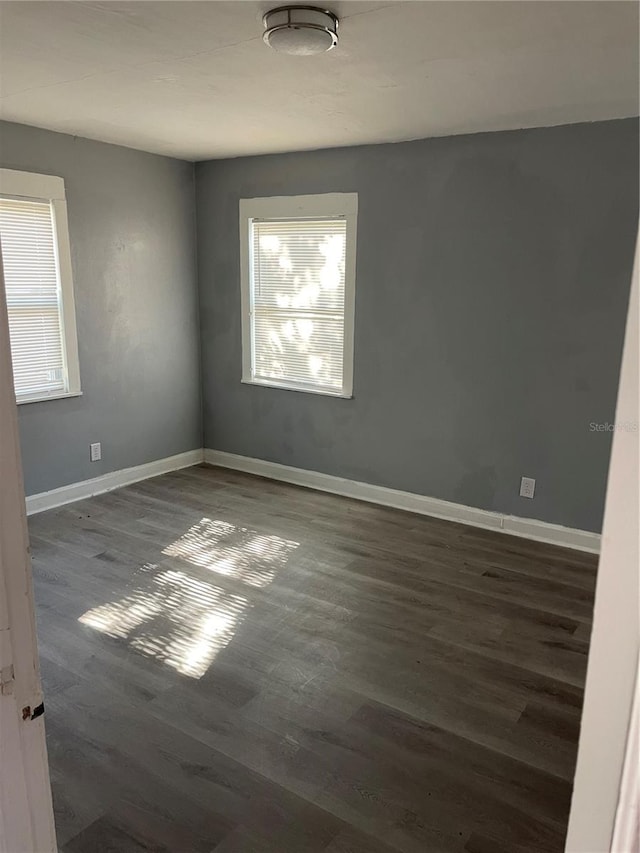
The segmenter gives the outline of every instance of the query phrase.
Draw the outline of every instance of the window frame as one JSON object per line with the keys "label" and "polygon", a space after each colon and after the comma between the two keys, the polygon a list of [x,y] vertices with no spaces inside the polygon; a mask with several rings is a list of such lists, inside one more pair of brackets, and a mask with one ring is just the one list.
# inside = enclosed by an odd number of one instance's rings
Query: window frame
{"label": "window frame", "polygon": [[0,197],[11,199],[45,202],[51,204],[60,296],[60,318],[62,334],[63,354],[67,380],[67,389],[28,395],[16,396],[17,405],[81,396],[76,317],[72,267],[65,186],[63,178],[55,176],[2,168],[0,172]]}
{"label": "window frame", "polygon": [[[263,197],[239,200],[241,304],[242,330],[242,383],[348,399],[353,398],[355,298],[358,193],[326,193],[311,195]],[[253,330],[253,242],[251,238],[252,220],[257,219],[311,219],[315,218],[340,218],[346,221],[345,252],[345,289],[342,388],[334,391],[326,388],[317,388],[293,381],[266,380],[253,376],[253,355],[254,351]]]}

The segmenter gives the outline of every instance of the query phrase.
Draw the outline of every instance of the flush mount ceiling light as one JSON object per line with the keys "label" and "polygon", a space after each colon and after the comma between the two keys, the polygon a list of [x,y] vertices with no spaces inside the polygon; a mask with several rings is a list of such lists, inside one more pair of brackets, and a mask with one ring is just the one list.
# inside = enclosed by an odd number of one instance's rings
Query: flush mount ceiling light
{"label": "flush mount ceiling light", "polygon": [[302,5],[276,7],[264,15],[263,20],[265,31],[263,38],[266,44],[278,52],[303,56],[323,53],[335,47],[338,41],[338,18],[331,12],[318,7]]}

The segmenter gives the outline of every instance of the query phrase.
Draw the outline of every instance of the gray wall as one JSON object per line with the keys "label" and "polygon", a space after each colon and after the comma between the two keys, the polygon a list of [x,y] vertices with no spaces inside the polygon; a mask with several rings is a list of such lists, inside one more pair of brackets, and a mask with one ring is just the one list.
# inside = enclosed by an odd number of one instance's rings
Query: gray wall
{"label": "gray wall", "polygon": [[[19,416],[26,494],[36,493],[202,446],[196,273],[193,168],[189,163],[10,123],[0,123],[0,166],[63,176],[66,185],[78,331],[82,397],[20,405]],[[102,441],[102,462],[89,462],[89,442]]]}
{"label": "gray wall", "polygon": [[[205,446],[498,511],[595,531],[600,530],[611,440],[608,432],[590,432],[590,423],[613,421],[638,210],[638,122],[622,121],[436,139],[406,143],[207,162],[196,166]],[[346,400],[241,384],[238,200],[244,197],[330,192],[355,191],[359,193],[354,400]],[[518,497],[520,475],[538,479],[535,500]]]}

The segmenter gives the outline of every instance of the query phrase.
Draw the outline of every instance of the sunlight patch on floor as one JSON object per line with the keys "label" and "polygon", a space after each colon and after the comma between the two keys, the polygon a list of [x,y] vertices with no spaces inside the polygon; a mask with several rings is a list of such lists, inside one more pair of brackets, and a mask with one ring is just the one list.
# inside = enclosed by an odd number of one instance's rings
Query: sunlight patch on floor
{"label": "sunlight patch on floor", "polygon": [[204,518],[161,552],[184,563],[184,569],[169,568],[160,564],[145,564],[134,575],[133,591],[119,600],[90,609],[79,618],[79,622],[108,636],[124,640],[132,649],[163,662],[184,675],[199,678],[205,673],[219,652],[230,643],[251,604],[246,595],[228,591],[214,582],[193,577],[188,564],[232,578],[252,588],[268,586],[299,543],[218,521]]}
{"label": "sunlight patch on floor", "polygon": [[251,586],[262,587],[271,583],[277,571],[287,560],[291,551],[298,547],[299,543],[243,528],[218,520],[204,518],[186,533],[164,550],[163,554],[181,559],[223,575],[234,577]]}
{"label": "sunlight patch on floor", "polygon": [[89,610],[79,618],[80,622],[114,638],[126,639],[131,647],[145,654],[161,660],[183,674],[197,678],[204,674],[218,652],[230,642],[248,604],[246,597],[228,593],[220,587],[194,579],[184,572],[161,569],[155,565],[145,565],[139,572],[146,579],[135,591],[116,602],[108,603]]}

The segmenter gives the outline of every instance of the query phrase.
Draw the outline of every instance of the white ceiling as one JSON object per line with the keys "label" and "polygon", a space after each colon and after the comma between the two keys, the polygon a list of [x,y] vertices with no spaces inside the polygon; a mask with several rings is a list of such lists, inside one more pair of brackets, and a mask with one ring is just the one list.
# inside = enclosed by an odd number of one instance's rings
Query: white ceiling
{"label": "white ceiling", "polygon": [[246,2],[19,2],[0,3],[0,115],[5,119],[194,160],[617,118],[638,114],[638,4],[630,1],[503,2],[334,2],[328,6],[340,16],[340,43],[334,51],[318,57],[293,57],[277,54],[263,45],[261,15],[277,4]]}

